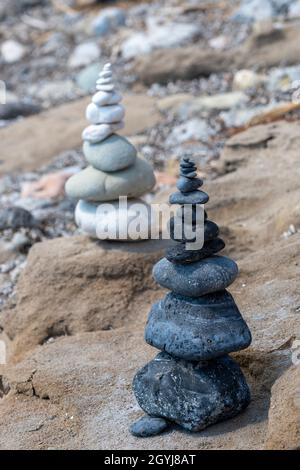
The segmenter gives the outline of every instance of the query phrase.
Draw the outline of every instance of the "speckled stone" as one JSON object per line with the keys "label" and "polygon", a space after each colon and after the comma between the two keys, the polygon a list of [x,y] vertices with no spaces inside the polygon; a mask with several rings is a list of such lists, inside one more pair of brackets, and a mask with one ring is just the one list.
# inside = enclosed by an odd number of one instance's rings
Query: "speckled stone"
{"label": "speckled stone", "polygon": [[166,353],[159,353],[154,359],[137,372],[133,382],[133,389],[137,400],[141,408],[147,413],[153,416],[161,417],[178,424],[188,431],[199,431],[215,423],[233,417],[247,407],[250,401],[250,392],[242,372],[237,363],[227,355],[213,361],[203,362],[188,362],[184,360],[174,358]]}
{"label": "speckled stone", "polygon": [[147,343],[174,356],[187,360],[194,361],[209,360],[229,353],[247,348],[251,341],[251,334],[232,297],[227,291],[221,291],[194,299],[170,293],[162,300],[153,305],[149,316],[145,332],[145,338]]}
{"label": "speckled stone", "polygon": [[134,436],[139,437],[150,437],[161,433],[166,430],[169,424],[164,418],[152,417],[147,415],[141,418],[137,421],[130,427],[130,431]]}
{"label": "speckled stone", "polygon": [[162,286],[176,293],[184,296],[197,297],[213,292],[226,289],[235,279],[238,273],[238,268],[236,263],[232,260],[226,257],[220,256],[213,256],[194,263],[183,265],[172,263],[165,258],[156,263],[153,269],[153,275],[156,282]]}
{"label": "speckled stone", "polygon": [[115,134],[114,134],[98,144],[92,144],[88,142],[84,142],[83,149],[84,154],[88,162],[96,169],[106,172],[112,172],[124,169],[134,164],[136,158],[137,152],[134,146],[125,138]]}
{"label": "speckled stone", "polygon": [[177,244],[171,247],[166,250],[166,258],[171,262],[177,264],[187,264],[192,263],[211,256],[215,254],[224,249],[225,245],[224,241],[219,238],[215,238],[204,243],[202,249],[198,250],[187,250],[184,243]]}
{"label": "speckled stone", "polygon": [[209,201],[209,197],[205,192],[198,190],[200,191],[194,191],[184,194],[180,192],[176,192],[172,194],[171,195],[169,199],[170,204],[204,204]]}

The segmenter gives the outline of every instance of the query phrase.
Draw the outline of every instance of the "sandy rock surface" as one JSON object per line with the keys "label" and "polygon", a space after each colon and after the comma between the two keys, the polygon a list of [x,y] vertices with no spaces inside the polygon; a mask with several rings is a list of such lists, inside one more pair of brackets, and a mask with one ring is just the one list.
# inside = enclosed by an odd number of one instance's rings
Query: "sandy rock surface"
{"label": "sandy rock surface", "polygon": [[[81,146],[81,136],[82,130],[87,124],[84,113],[90,99],[84,98],[50,109],[36,116],[32,116],[13,125],[1,130],[2,149],[0,167],[0,175],[14,171],[26,171],[35,169],[50,162],[53,157],[66,150]],[[161,118],[159,113],[154,106],[154,99],[145,95],[125,95],[123,103],[127,111],[125,127],[120,134],[129,136],[141,132],[145,129],[153,126],[159,122]]]}
{"label": "sandy rock surface", "polygon": [[[129,434],[128,426],[142,414],[131,392],[131,381],[137,369],[155,356],[156,351],[143,342],[143,329],[151,303],[164,295],[151,278],[151,266],[161,255],[160,247],[135,250],[101,247],[83,237],[59,239],[34,245],[18,285],[16,305],[6,309],[0,323],[8,340],[13,365],[0,368],[0,448],[21,448],[170,449],[233,449],[299,448],[299,421],[300,415],[298,366],[294,365],[296,340],[300,337],[299,314],[300,234],[284,235],[290,224],[299,224],[300,208],[298,151],[300,124],[280,122],[250,129],[233,137],[228,141],[218,165],[219,177],[204,186],[211,196],[208,208],[208,215],[220,225],[222,238],[227,242],[226,252],[239,262],[240,275],[230,289],[252,332],[253,342],[250,348],[233,355],[243,368],[252,391],[252,401],[248,409],[236,418],[191,435],[174,428],[165,434],[149,439],[139,440]],[[167,200],[166,190],[156,199]]]}

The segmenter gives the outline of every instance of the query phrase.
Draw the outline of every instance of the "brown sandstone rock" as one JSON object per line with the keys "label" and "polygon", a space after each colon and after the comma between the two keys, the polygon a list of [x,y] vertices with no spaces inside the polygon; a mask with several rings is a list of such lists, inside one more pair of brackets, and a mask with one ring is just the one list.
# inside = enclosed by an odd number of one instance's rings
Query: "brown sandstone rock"
{"label": "brown sandstone rock", "polygon": [[283,376],[278,379],[273,386],[268,419],[268,432],[266,448],[270,450],[300,450],[300,369],[299,364],[288,369]]}
{"label": "brown sandstone rock", "polygon": [[98,242],[83,236],[69,238],[60,238],[35,245],[30,252],[26,267],[20,278],[17,291],[17,304],[3,313],[0,320],[6,334],[12,341],[12,353],[20,358],[24,354],[37,345],[45,343],[50,338],[66,335],[73,335],[79,332],[115,329],[128,324],[143,323],[149,304],[159,295],[157,291],[158,287],[152,279],[152,266],[162,255],[163,242],[112,243]]}
{"label": "brown sandstone rock", "polygon": [[265,30],[254,32],[246,42],[237,49],[232,51],[222,52],[207,49],[207,47],[200,43],[192,46],[158,50],[137,59],[133,65],[133,70],[139,80],[148,85],[155,82],[164,83],[181,79],[192,79],[201,76],[208,76],[213,73],[225,72],[237,68],[249,68],[254,67],[265,68],[282,65],[290,65],[298,63],[300,51],[300,32],[298,26],[289,26],[281,30],[275,29]]}
{"label": "brown sandstone rock", "polygon": [[[7,172],[36,169],[50,162],[53,157],[66,150],[81,146],[81,134],[86,125],[85,110],[90,98],[84,98],[43,112],[38,115],[29,117],[0,130],[1,145],[0,176]],[[155,125],[161,119],[159,113],[154,106],[154,99],[145,95],[124,95],[124,105],[126,109],[125,128],[119,133],[127,136],[133,135]]]}

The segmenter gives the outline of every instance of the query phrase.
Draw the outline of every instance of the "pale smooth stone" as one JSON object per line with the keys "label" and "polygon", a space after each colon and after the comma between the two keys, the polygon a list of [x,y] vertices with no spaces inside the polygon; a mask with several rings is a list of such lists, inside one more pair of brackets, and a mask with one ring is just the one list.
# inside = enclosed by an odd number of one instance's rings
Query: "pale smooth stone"
{"label": "pale smooth stone", "polygon": [[106,172],[115,172],[133,165],[136,159],[137,152],[134,146],[125,138],[115,134],[114,134],[97,144],[91,144],[88,142],[84,142],[83,149],[84,154],[88,163],[97,169]]}
{"label": "pale smooth stone", "polygon": [[102,71],[101,73],[100,71],[99,77],[102,78],[112,78],[113,75],[112,72],[108,71]]}
{"label": "pale smooth stone", "polygon": [[123,105],[115,105],[99,107],[94,104],[95,103],[90,103],[86,110],[86,116],[87,120],[94,124],[100,124],[104,123],[108,124],[115,123],[120,121],[124,118],[125,112]]}
{"label": "pale smooth stone", "polygon": [[[151,225],[155,222],[151,220],[150,213],[150,206],[140,199],[127,200],[127,209],[119,205],[119,201],[109,202],[110,209],[106,202],[105,215],[101,210],[98,204],[93,203],[82,200],[78,201],[75,211],[75,219],[77,226],[86,233],[95,238],[103,240],[116,240],[133,241],[150,239],[151,231]],[[140,222],[140,231],[135,235],[131,230],[133,227],[134,222],[137,218]],[[139,207],[144,208],[139,212]],[[102,227],[102,231],[98,229]],[[142,206],[136,206],[138,204]]]}
{"label": "pale smooth stone", "polygon": [[96,83],[98,84],[96,85],[104,85],[113,84],[113,81],[111,77],[107,77],[109,78],[99,78]]}
{"label": "pale smooth stone", "polygon": [[122,129],[125,125],[124,121],[120,121],[120,122],[112,124],[105,124],[91,125],[84,129],[83,133],[82,134],[82,138],[83,140],[94,144],[100,142],[104,140],[109,136],[118,130]]}
{"label": "pale smooth stone", "polygon": [[126,169],[111,173],[107,173],[97,170],[90,166],[70,178],[67,182],[65,187],[67,195],[71,198],[97,202],[115,200],[122,196],[127,196],[131,198],[139,197],[143,194],[151,190],[155,184],[155,178],[151,165],[143,159],[137,157],[134,165]]}
{"label": "pale smooth stone", "polygon": [[103,70],[111,70],[111,63],[107,63],[103,66]]}
{"label": "pale smooth stone", "polygon": [[115,87],[114,84],[104,85],[100,85],[100,84],[96,86],[96,89],[100,91],[113,91]]}
{"label": "pale smooth stone", "polygon": [[95,105],[102,106],[116,104],[120,103],[122,99],[122,96],[118,93],[114,91],[113,93],[103,91],[99,91],[93,96],[92,101]]}

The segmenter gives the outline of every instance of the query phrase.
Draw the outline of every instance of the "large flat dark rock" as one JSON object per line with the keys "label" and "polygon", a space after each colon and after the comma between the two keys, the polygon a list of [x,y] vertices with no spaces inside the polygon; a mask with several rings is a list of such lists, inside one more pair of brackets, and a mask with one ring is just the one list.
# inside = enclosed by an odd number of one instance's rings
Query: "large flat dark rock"
{"label": "large flat dark rock", "polygon": [[162,300],[154,304],[150,312],[145,332],[145,339],[151,345],[176,357],[196,361],[211,359],[236,351],[247,348],[251,341],[251,334],[237,307],[233,298],[226,290],[194,299],[170,293]]}
{"label": "large flat dark rock", "polygon": [[152,416],[165,418],[178,424],[189,431],[199,431],[214,423],[231,418],[247,407],[250,401],[250,392],[242,372],[237,363],[227,355],[214,361],[200,362],[188,362],[176,359],[165,353],[159,353],[153,360],[142,368],[136,375],[133,382],[134,393],[141,408]]}

